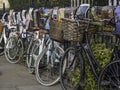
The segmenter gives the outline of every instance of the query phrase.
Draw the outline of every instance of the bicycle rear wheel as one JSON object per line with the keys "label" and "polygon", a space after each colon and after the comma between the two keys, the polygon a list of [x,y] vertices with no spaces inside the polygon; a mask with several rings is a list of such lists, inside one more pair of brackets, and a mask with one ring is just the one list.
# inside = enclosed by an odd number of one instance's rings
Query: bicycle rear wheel
{"label": "bicycle rear wheel", "polygon": [[[59,73],[60,69],[60,65],[61,59],[63,55],[64,51],[61,47],[54,45],[55,46],[50,49],[46,48],[41,52],[40,57],[39,56],[36,64],[36,69],[35,69],[37,81],[43,85],[48,86],[50,86],[56,84],[60,79],[60,73],[59,75],[60,71]],[[50,53],[52,49],[52,53],[50,55]]]}
{"label": "bicycle rear wheel", "polygon": [[5,46],[5,52],[4,50],[5,56],[8,62],[13,63],[18,63],[20,60],[22,56],[23,52],[23,45],[22,40],[15,36],[11,37],[7,40],[7,42]]}
{"label": "bicycle rear wheel", "polygon": [[118,61],[114,61],[107,65],[105,67],[101,72],[98,80],[98,90],[120,90],[120,60]]}
{"label": "bicycle rear wheel", "polygon": [[65,51],[65,52],[63,57],[61,61],[60,69],[60,73],[61,77],[60,79],[61,85],[63,90],[78,90],[78,88],[82,90],[82,82],[81,84],[82,77],[84,73],[83,74],[84,69],[83,66],[84,66],[82,57],[80,55],[79,57],[75,50],[75,48],[71,47],[69,48]]}

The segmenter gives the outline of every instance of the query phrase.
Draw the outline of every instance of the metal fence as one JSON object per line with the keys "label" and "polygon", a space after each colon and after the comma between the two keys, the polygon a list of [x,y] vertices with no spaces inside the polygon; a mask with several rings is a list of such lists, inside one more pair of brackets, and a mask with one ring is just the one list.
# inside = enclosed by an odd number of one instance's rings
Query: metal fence
{"label": "metal fence", "polygon": [[101,6],[105,6],[106,5],[111,6],[115,6],[120,5],[120,0],[71,0],[71,7],[78,7],[80,4],[87,3],[93,6],[93,5],[96,6],[94,5]]}

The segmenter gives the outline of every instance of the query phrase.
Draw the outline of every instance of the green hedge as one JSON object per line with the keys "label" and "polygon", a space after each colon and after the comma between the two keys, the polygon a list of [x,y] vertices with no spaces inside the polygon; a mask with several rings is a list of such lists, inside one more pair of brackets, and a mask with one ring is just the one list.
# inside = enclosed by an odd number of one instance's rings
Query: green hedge
{"label": "green hedge", "polygon": [[[110,48],[106,48],[105,44],[104,43],[102,44],[98,44],[92,43],[92,46],[91,44],[93,52],[96,59],[102,66],[103,68],[109,61],[111,56],[112,50]],[[85,71],[86,69],[85,82],[85,90],[97,90],[97,81],[93,74],[92,73],[90,68],[87,62],[86,64],[86,68]]]}

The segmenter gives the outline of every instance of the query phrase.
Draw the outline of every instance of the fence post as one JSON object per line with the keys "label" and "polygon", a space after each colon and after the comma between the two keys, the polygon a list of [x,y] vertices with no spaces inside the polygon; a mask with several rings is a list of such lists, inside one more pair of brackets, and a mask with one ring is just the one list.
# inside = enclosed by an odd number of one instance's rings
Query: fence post
{"label": "fence post", "polygon": [[5,3],[3,3],[3,14],[5,11]]}
{"label": "fence post", "polygon": [[71,0],[71,7],[73,7],[73,0]]}
{"label": "fence post", "polygon": [[73,7],[75,7],[75,2],[77,0],[73,0],[75,1],[73,3],[74,3]]}
{"label": "fence post", "polygon": [[113,5],[116,6],[117,6],[117,0],[114,0]]}
{"label": "fence post", "polygon": [[79,6],[79,2],[81,1],[77,0],[77,8]]}
{"label": "fence post", "polygon": [[112,2],[113,1],[109,0],[108,5],[111,6],[112,6]]}
{"label": "fence post", "polygon": [[83,0],[81,0],[81,5],[83,2]]}

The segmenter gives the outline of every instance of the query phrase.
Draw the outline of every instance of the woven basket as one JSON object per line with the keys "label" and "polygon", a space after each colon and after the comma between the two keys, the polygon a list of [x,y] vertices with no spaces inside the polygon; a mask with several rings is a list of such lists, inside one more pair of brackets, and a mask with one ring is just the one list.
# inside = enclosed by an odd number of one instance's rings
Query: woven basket
{"label": "woven basket", "polygon": [[[70,20],[72,19],[63,18],[65,19],[62,19],[64,24],[63,29],[63,38],[68,41],[74,41],[79,42],[83,40],[83,33],[87,26],[87,22],[83,21],[76,22],[75,20]],[[88,33],[89,35],[90,38],[91,36],[95,31],[97,27],[94,25],[90,24]]]}
{"label": "woven basket", "polygon": [[115,29],[116,28],[107,23],[104,23],[103,27],[103,31],[108,32],[114,31]]}
{"label": "woven basket", "polygon": [[3,30],[3,26],[4,26],[1,22],[0,24],[0,34]]}
{"label": "woven basket", "polygon": [[64,42],[63,35],[63,31],[62,26],[63,28],[63,23],[62,22],[52,21],[50,23],[50,33],[49,31],[50,38],[54,39],[55,40],[60,42]]}

